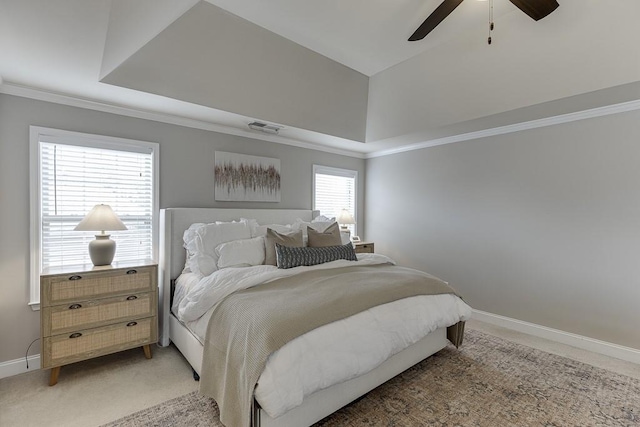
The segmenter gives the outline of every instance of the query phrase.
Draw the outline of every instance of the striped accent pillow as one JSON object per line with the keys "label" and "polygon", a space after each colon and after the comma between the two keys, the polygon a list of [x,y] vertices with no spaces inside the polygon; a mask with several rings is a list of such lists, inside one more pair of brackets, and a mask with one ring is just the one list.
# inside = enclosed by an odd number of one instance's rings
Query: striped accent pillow
{"label": "striped accent pillow", "polygon": [[277,243],[275,244],[277,263],[277,268],[286,269],[301,266],[310,266],[342,259],[352,261],[357,261],[357,257],[353,246],[350,242],[344,245],[321,247],[290,247],[281,245]]}

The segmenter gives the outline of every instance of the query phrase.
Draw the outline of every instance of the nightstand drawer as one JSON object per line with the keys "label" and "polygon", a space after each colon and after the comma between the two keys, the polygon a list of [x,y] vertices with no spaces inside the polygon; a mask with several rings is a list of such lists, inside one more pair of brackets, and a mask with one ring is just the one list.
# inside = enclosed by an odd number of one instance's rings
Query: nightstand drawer
{"label": "nightstand drawer", "polygon": [[355,252],[358,253],[374,253],[374,243],[357,243],[353,246],[355,246]]}
{"label": "nightstand drawer", "polygon": [[157,342],[158,328],[158,308],[157,265],[149,260],[128,261],[106,266],[80,265],[47,268],[40,276],[41,296],[41,368],[51,368],[49,386],[57,384],[61,367],[68,364],[136,347],[142,347],[146,358],[152,358],[150,344]]}
{"label": "nightstand drawer", "polygon": [[84,328],[91,328],[128,319],[149,317],[156,314],[157,301],[154,293],[147,292],[97,300],[84,301],[51,307],[42,307],[43,325],[42,336],[49,336]]}
{"label": "nightstand drawer", "polygon": [[59,366],[74,362],[152,343],[157,341],[157,317],[138,319],[102,327],[77,331],[72,333],[67,333],[45,338],[43,343],[45,351],[42,363],[42,369],[54,366]]}
{"label": "nightstand drawer", "polygon": [[79,274],[59,275],[42,278],[42,306],[50,306],[56,304],[79,301],[129,293],[155,291],[151,288],[155,282],[152,278],[154,273],[152,267],[140,267],[138,268],[124,269],[116,272],[109,271],[86,272]]}

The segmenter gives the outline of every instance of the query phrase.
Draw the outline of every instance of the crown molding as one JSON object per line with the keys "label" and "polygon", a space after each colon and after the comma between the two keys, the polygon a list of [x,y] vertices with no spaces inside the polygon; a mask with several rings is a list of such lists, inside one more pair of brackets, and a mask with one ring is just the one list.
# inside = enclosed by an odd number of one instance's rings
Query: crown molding
{"label": "crown molding", "polygon": [[264,134],[197,119],[192,119],[172,114],[155,112],[150,110],[123,106],[54,92],[36,88],[14,84],[6,81],[0,83],[0,93],[80,108],[164,123],[248,138],[276,143],[351,157],[365,159],[364,153],[321,145],[293,138],[270,134]]}
{"label": "crown molding", "polygon": [[431,147],[501,135],[577,121],[638,110],[640,110],[640,100],[631,101],[570,113],[508,125],[434,139],[394,148],[365,153],[321,145],[293,138],[270,134],[262,134],[216,123],[138,108],[129,107],[68,95],[31,87],[19,85],[0,80],[0,93],[102,112],[181,126],[281,144],[362,159],[367,159],[387,156]]}
{"label": "crown molding", "polygon": [[582,120],[633,111],[640,109],[640,100],[632,101],[565,114],[503,126],[445,137],[412,144],[400,147],[372,152],[366,155],[366,159],[386,156],[411,151],[442,145],[500,135],[512,133]]}

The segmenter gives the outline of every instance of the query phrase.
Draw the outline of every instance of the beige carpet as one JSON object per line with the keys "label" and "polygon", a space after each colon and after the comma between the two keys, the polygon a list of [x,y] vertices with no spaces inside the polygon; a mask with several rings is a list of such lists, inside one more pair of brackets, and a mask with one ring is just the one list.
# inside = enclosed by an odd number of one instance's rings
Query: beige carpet
{"label": "beige carpet", "polygon": [[[533,349],[470,329],[460,350],[450,347],[427,359],[320,422],[316,426],[540,426],[549,427],[572,426],[640,426],[640,380],[614,373],[559,356]],[[199,396],[196,391],[108,424],[109,427],[134,426],[221,426],[217,416],[217,405],[210,399]]]}

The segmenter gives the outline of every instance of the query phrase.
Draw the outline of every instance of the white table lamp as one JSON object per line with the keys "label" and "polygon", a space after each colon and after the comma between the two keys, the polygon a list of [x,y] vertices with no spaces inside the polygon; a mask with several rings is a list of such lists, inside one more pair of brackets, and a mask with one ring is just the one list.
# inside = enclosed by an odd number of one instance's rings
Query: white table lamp
{"label": "white table lamp", "polygon": [[342,209],[342,210],[337,219],[337,221],[340,225],[341,231],[344,232],[348,232],[347,225],[355,224],[355,221],[353,215],[346,209]]}
{"label": "white table lamp", "polygon": [[110,239],[110,235],[105,233],[105,230],[127,230],[126,226],[118,217],[109,205],[99,204],[94,207],[74,229],[74,231],[100,231],[101,233],[95,235],[96,239],[91,241],[89,245],[89,252],[91,260],[95,266],[108,265],[112,263],[115,254],[116,246],[116,242]]}

